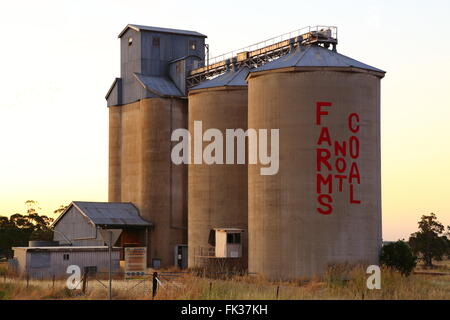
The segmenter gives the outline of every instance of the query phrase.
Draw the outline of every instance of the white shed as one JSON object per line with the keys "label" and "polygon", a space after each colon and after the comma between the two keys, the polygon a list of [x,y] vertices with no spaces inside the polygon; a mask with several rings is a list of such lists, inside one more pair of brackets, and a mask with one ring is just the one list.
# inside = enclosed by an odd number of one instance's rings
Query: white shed
{"label": "white shed", "polygon": [[231,228],[215,228],[215,257],[220,258],[242,258],[242,234],[244,231],[243,229]]}
{"label": "white shed", "polygon": [[[73,265],[79,266],[82,273],[88,271],[92,273],[99,272],[107,272],[109,269],[109,251],[107,246],[60,246],[58,247],[14,247],[14,257],[17,262],[18,273],[24,276],[28,275],[33,278],[46,278],[68,276],[67,271],[68,266]],[[115,273],[119,269],[120,248],[113,248],[112,253],[112,268]]]}

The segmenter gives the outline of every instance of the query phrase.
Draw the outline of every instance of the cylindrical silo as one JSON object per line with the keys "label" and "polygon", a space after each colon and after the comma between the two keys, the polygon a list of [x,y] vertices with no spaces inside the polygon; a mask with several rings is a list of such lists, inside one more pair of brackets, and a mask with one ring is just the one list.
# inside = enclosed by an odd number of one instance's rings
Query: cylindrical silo
{"label": "cylindrical silo", "polygon": [[[189,130],[192,138],[194,135],[194,121],[201,121],[202,130],[217,129],[223,134],[223,164],[208,164],[204,163],[200,164],[190,163],[188,171],[188,267],[195,267],[204,266],[209,260],[205,257],[214,252],[211,242],[215,228],[232,228],[243,229],[242,238],[242,258],[237,261],[238,266],[247,268],[247,225],[248,221],[247,208],[247,167],[245,163],[238,164],[236,151],[237,139],[233,141],[235,145],[234,163],[226,163],[226,129],[247,131],[247,86],[245,79],[248,73],[248,68],[244,67],[237,70],[233,69],[218,77],[204,82],[190,90],[188,98],[189,112]],[[203,148],[211,142],[203,142]]]}
{"label": "cylindrical silo", "polygon": [[187,243],[186,235],[187,213],[186,203],[187,197],[186,193],[187,187],[187,164],[174,165],[170,157],[172,148],[175,143],[171,142],[171,133],[178,128],[187,128],[187,100],[177,98],[152,98],[140,100],[141,134],[141,156],[142,162],[140,168],[141,175],[140,180],[133,181],[141,185],[139,207],[142,217],[153,223],[155,227],[150,233],[150,252],[152,259],[160,260],[162,266],[170,266],[174,264],[174,249],[176,245]]}
{"label": "cylindrical silo", "polygon": [[131,202],[136,205],[142,217],[153,224],[154,228],[148,231],[148,252],[147,257],[149,265],[159,265],[162,267],[174,266],[174,249],[176,245],[186,244],[187,240],[187,164],[174,165],[171,159],[171,151],[174,144],[171,140],[172,131],[179,128],[187,129],[187,99],[173,98],[155,98],[142,99],[138,101],[118,106],[110,106],[110,126],[109,201]]}
{"label": "cylindrical silo", "polygon": [[279,129],[279,171],[272,175],[263,175],[260,169],[268,165],[250,165],[248,172],[249,255],[249,272],[259,273],[272,279],[306,278],[324,273],[328,265],[346,263],[377,264],[381,242],[380,127],[380,79],[384,76],[384,72],[317,45],[299,47],[289,54],[251,71],[248,77],[248,127],[256,129]]}

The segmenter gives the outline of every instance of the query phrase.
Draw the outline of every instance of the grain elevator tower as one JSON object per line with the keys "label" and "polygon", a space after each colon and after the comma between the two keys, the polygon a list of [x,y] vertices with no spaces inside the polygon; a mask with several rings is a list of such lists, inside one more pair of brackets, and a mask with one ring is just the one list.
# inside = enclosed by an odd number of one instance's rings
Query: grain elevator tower
{"label": "grain elevator tower", "polygon": [[110,202],[133,202],[139,209],[140,215],[154,225],[149,235],[148,252],[148,264],[155,267],[162,267],[174,265],[174,248],[178,245],[187,243],[187,169],[185,165],[174,165],[171,160],[171,132],[178,128],[187,128],[187,104],[185,82],[186,69],[204,60],[205,36],[199,32],[134,25],[129,24],[119,35],[121,56],[121,76],[114,81],[106,96],[109,113],[109,186],[108,193]]}

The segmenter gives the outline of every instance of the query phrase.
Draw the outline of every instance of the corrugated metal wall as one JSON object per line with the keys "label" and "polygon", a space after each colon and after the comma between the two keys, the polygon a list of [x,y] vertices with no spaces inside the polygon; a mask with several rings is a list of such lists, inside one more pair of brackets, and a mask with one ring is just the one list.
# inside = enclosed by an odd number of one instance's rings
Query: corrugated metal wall
{"label": "corrugated metal wall", "polygon": [[[85,267],[97,267],[97,272],[108,272],[109,268],[109,253],[107,249],[102,250],[84,251],[50,251],[46,252],[36,251],[27,251],[27,264],[23,265],[22,258],[19,264],[19,268],[24,274],[28,273],[30,277],[37,278],[50,278],[54,276],[58,277],[70,275],[66,273],[67,269],[70,265],[76,265],[80,267],[82,274]],[[119,261],[120,249],[114,249],[112,253],[113,271],[119,271]],[[64,254],[68,255],[68,260],[64,259]]]}
{"label": "corrugated metal wall", "polygon": [[61,233],[65,235],[68,239],[72,241],[72,245],[77,246],[101,246],[105,244],[101,237],[98,233],[94,225],[90,224],[86,218],[79,212],[77,208],[73,207],[61,218],[61,220],[56,224],[55,228],[54,241],[60,241],[60,244],[68,244],[67,242],[61,234]]}

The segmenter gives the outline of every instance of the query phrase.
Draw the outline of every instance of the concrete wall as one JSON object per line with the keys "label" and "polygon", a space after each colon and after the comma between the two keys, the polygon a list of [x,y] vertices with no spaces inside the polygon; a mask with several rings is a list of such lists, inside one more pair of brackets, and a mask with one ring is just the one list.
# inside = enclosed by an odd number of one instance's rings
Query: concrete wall
{"label": "concrete wall", "polygon": [[[228,165],[224,164],[191,164],[189,168],[188,217],[188,263],[189,267],[201,266],[206,260],[195,258],[206,248],[210,247],[208,241],[210,230],[217,228],[238,228],[247,230],[247,166],[243,164]],[[190,91],[189,96],[189,130],[193,138],[193,131],[194,121],[201,120],[203,125],[203,132],[209,128],[218,128],[223,134],[228,129],[238,128],[247,129],[247,87],[240,87],[232,89],[215,88],[204,90]],[[243,252],[244,258],[247,259],[247,232],[242,233]],[[204,142],[203,147],[210,143]]]}
{"label": "concrete wall", "polygon": [[171,160],[171,152],[173,144],[171,140],[171,133],[175,128],[187,128],[187,101],[182,99],[173,99],[151,98],[110,109],[110,144],[114,147],[110,150],[109,183],[109,201],[118,201],[133,202],[139,209],[141,216],[154,224],[154,229],[150,230],[148,262],[154,259],[161,259],[161,266],[171,266],[175,263],[173,255],[175,244],[187,244],[187,167],[183,165],[174,165]]}
{"label": "concrete wall", "polygon": [[[280,72],[275,71],[263,74],[252,74],[249,79],[249,103],[248,124],[250,128],[280,129],[280,167],[277,175],[267,176],[260,175],[260,165],[250,165],[248,170],[249,234],[249,271],[259,273],[273,279],[289,279],[305,277],[323,273],[329,264],[362,262],[368,264],[377,264],[381,241],[380,133],[380,78],[366,73],[322,71],[306,72]],[[348,175],[350,163],[355,162],[359,168],[360,183],[353,179],[355,199],[360,200],[360,204],[350,203],[350,186],[345,182],[340,192],[338,182],[334,179],[331,194],[326,186],[321,186],[321,193],[332,196],[333,213],[329,214],[320,214],[317,209],[325,206],[318,204],[317,175],[317,153],[319,136],[323,126],[327,126],[332,140],[348,140],[351,135],[356,135],[360,142],[360,153],[358,159],[351,159],[348,150],[344,158],[348,166],[344,174]],[[348,115],[356,112],[360,118],[360,131],[352,134],[348,129]],[[321,126],[316,124],[316,102],[331,102],[333,106],[321,108],[329,114],[321,117]],[[331,152],[332,171],[321,165],[322,174],[339,174],[333,166],[337,158],[332,148],[323,143]]]}

